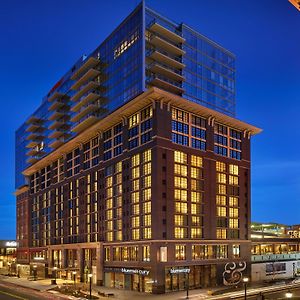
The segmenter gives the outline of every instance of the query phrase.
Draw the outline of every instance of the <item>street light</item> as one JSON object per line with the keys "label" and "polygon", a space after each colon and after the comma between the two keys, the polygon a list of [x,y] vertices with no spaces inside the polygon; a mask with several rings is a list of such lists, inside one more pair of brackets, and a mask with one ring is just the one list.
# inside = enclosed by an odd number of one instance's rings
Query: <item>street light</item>
{"label": "street light", "polygon": [[92,294],[91,296],[92,290],[92,277],[93,275],[92,274],[88,274],[89,280],[89,285],[90,291],[89,289],[90,294],[89,298],[92,299]]}
{"label": "street light", "polygon": [[37,279],[37,265],[33,265],[33,273],[34,281],[38,280]]}
{"label": "street light", "polygon": [[249,278],[247,277],[243,277],[242,282],[243,280],[245,292],[244,295],[244,299],[246,300],[247,298],[247,283],[249,282]]}
{"label": "street light", "polygon": [[54,283],[56,286],[57,272],[57,267],[56,266],[53,268],[54,272]]}
{"label": "street light", "polygon": [[75,271],[72,272],[73,276],[74,284],[75,290],[76,288],[76,276],[77,272]]}
{"label": "street light", "polygon": [[291,291],[287,291],[285,294],[285,297],[288,298],[292,298],[293,297],[293,293]]}

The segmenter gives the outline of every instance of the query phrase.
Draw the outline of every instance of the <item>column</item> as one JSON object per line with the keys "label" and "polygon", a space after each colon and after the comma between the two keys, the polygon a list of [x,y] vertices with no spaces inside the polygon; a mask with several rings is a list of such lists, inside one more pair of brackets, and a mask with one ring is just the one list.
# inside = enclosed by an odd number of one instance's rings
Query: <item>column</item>
{"label": "column", "polygon": [[103,273],[104,275],[103,268],[103,264],[104,258],[103,247],[102,242],[96,249],[96,271],[97,281],[97,285],[102,286],[103,286]]}

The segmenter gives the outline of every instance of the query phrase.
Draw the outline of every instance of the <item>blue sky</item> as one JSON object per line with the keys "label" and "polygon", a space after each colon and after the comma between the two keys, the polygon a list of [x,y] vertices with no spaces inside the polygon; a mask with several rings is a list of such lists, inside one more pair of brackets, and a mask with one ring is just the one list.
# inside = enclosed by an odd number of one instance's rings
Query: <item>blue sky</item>
{"label": "blue sky", "polygon": [[[173,20],[186,23],[236,54],[237,82],[237,117],[263,129],[263,133],[253,138],[252,143],[252,221],[272,221],[286,223],[300,223],[300,193],[299,176],[300,163],[299,152],[300,144],[298,118],[300,107],[300,91],[299,87],[300,71],[300,13],[286,0],[257,0],[247,1],[225,0],[189,0],[181,1],[163,0],[147,0],[147,5]],[[101,42],[139,2],[135,0],[87,1],[72,0],[56,1],[58,0],[30,1],[12,0],[1,3],[0,14],[0,97],[1,104],[0,117],[2,128],[0,183],[0,239],[15,238],[14,160],[14,132],[27,116],[37,108],[42,98],[52,86],[73,64],[82,54],[92,52]]]}

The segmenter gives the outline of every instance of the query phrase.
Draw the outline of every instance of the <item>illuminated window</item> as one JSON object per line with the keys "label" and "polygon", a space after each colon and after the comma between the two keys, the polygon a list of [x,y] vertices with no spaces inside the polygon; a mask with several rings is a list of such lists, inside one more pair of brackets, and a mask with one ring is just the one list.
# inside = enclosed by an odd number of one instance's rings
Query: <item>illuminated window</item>
{"label": "illuminated window", "polygon": [[151,160],[151,149],[144,151],[143,156],[143,161],[144,163],[152,161]]}
{"label": "illuminated window", "polygon": [[240,245],[233,245],[232,247],[233,257],[236,258],[240,258]]}
{"label": "illuminated window", "polygon": [[230,206],[229,211],[229,217],[238,218],[239,216],[239,210],[236,208],[231,208]]}
{"label": "illuminated window", "polygon": [[143,198],[143,201],[147,201],[151,200],[151,189],[149,188],[142,191]]}
{"label": "illuminated window", "polygon": [[144,175],[150,175],[151,173],[151,162],[144,164],[143,167],[143,171]]}
{"label": "illuminated window", "polygon": [[179,188],[183,188],[187,189],[187,178],[181,177],[177,177],[177,175],[174,179],[174,186]]}
{"label": "illuminated window", "polygon": [[174,218],[174,222],[176,226],[183,226],[187,224],[185,224],[186,216],[182,215],[175,215]]}
{"label": "illuminated window", "polygon": [[202,200],[202,193],[193,191],[191,193],[191,202],[195,202],[200,203]]}
{"label": "illuminated window", "polygon": [[202,157],[197,156],[193,155],[191,155],[191,165],[195,167],[202,167]]}
{"label": "illuminated window", "polygon": [[191,206],[191,214],[197,214],[195,215],[202,214],[202,212],[201,205],[199,204],[192,203]]}
{"label": "illuminated window", "polygon": [[133,240],[137,240],[140,239],[140,229],[132,229],[132,238]]}
{"label": "illuminated window", "polygon": [[216,198],[216,203],[217,205],[226,206],[226,196],[217,195]]}
{"label": "illuminated window", "polygon": [[148,246],[142,246],[143,261],[150,261],[150,246],[146,245]]}
{"label": "illuminated window", "polygon": [[132,227],[139,227],[140,225],[140,218],[141,217],[137,216],[135,217],[134,217],[130,220],[132,220]]}
{"label": "illuminated window", "polygon": [[146,226],[151,226],[151,215],[150,214],[148,215],[144,215],[143,218],[143,225]]}
{"label": "illuminated window", "polygon": [[187,228],[183,227],[175,227],[174,230],[175,235],[174,233],[174,235],[176,239],[180,239],[187,238]]}
{"label": "illuminated window", "polygon": [[225,239],[227,238],[227,234],[226,229],[217,229],[216,235],[217,239]]}
{"label": "illuminated window", "polygon": [[139,202],[139,192],[135,192],[131,194],[131,201],[132,203],[136,203]]}
{"label": "illuminated window", "polygon": [[240,206],[239,205],[239,199],[236,197],[229,197],[229,206],[236,207]]}
{"label": "illuminated window", "polygon": [[135,191],[139,190],[139,179],[135,180],[133,180],[132,183],[132,190]]}
{"label": "illuminated window", "polygon": [[132,178],[135,179],[140,177],[139,167],[136,167],[132,169]]}
{"label": "illuminated window", "polygon": [[132,167],[138,166],[140,163],[140,158],[139,154],[134,155],[131,159],[131,163]]}
{"label": "illuminated window", "polygon": [[187,212],[187,203],[183,202],[175,202],[175,212],[177,213],[181,213],[186,214]]}
{"label": "illuminated window", "polygon": [[217,182],[220,183],[226,184],[226,174],[222,173],[217,173]]}
{"label": "illuminated window", "polygon": [[151,176],[145,176],[143,179],[143,187],[146,188],[151,187]]}
{"label": "illuminated window", "polygon": [[175,200],[186,201],[187,201],[187,190],[185,190],[175,189],[174,192],[174,196]]}
{"label": "illuminated window", "polygon": [[226,167],[225,163],[217,161],[216,164],[216,170],[219,172],[226,172]]}
{"label": "illuminated window", "polygon": [[132,211],[134,215],[138,215],[140,212],[140,208],[139,204],[134,205],[131,207],[133,207],[133,211]]}
{"label": "illuminated window", "polygon": [[174,167],[174,173],[178,175],[185,176],[187,176],[187,166],[178,164],[175,164]]}
{"label": "illuminated window", "polygon": [[191,228],[191,238],[202,238],[202,228]]}
{"label": "illuminated window", "polygon": [[226,185],[224,185],[218,184],[217,187],[217,193],[220,194],[226,195]]}
{"label": "illuminated window", "polygon": [[238,185],[239,183],[239,177],[235,176],[229,175],[229,184],[232,185]]}
{"label": "illuminated window", "polygon": [[237,219],[231,219],[230,217],[229,222],[229,228],[235,228],[235,229],[239,228],[239,220]]}
{"label": "illuminated window", "polygon": [[226,207],[220,206],[218,206],[217,209],[217,216],[222,217],[228,216],[227,215]]}
{"label": "illuminated window", "polygon": [[239,175],[239,167],[236,165],[230,164],[229,167],[229,173],[233,175]]}
{"label": "illuminated window", "polygon": [[185,260],[186,258],[186,246],[184,245],[175,245],[175,259],[178,260]]}
{"label": "illuminated window", "polygon": [[150,201],[148,202],[144,202],[143,205],[143,211],[145,214],[150,213],[151,213],[151,202]]}
{"label": "illuminated window", "polygon": [[175,151],[174,154],[174,161],[178,163],[186,164],[187,162],[187,154],[184,153],[179,151]]}
{"label": "illuminated window", "polygon": [[144,239],[151,239],[151,228],[150,227],[146,227],[144,228],[143,229],[143,233]]}

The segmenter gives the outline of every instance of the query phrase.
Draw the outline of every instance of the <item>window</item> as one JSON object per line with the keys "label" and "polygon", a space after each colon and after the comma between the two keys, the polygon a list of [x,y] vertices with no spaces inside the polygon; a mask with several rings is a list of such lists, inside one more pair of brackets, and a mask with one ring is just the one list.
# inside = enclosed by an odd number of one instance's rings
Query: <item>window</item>
{"label": "window", "polygon": [[185,260],[186,258],[186,246],[184,245],[175,245],[175,260]]}

